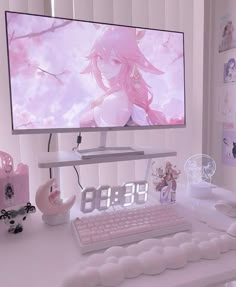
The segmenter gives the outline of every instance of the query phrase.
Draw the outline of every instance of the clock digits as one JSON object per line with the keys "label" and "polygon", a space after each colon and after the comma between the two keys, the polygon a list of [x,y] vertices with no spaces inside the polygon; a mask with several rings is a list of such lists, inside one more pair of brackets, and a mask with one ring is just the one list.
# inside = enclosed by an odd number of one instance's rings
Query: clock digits
{"label": "clock digits", "polygon": [[148,195],[148,182],[146,181],[138,181],[134,183],[136,184],[136,185],[135,202],[135,203],[140,204],[145,203],[147,201]]}
{"label": "clock digits", "polygon": [[81,204],[81,208],[80,208],[83,213],[87,213],[92,212],[95,208],[96,200],[95,202],[96,196],[96,189],[92,187],[87,188],[83,189],[82,193]]}
{"label": "clock digits", "polygon": [[125,198],[124,207],[132,205],[134,203],[135,193],[135,188],[136,190],[135,185],[136,187],[135,183],[131,182],[129,183],[125,183],[124,188],[125,186],[125,192],[124,196]]}
{"label": "clock digits", "polygon": [[123,206],[125,202],[125,200],[124,196],[125,192],[126,191],[124,186],[115,186],[111,188],[111,205],[114,206],[118,206],[116,205]]}
{"label": "clock digits", "polygon": [[[103,185],[105,186],[101,186],[97,189],[96,198],[96,208],[99,210],[105,210],[109,208],[111,204],[111,187],[108,185]],[[105,205],[104,203],[105,201]]]}

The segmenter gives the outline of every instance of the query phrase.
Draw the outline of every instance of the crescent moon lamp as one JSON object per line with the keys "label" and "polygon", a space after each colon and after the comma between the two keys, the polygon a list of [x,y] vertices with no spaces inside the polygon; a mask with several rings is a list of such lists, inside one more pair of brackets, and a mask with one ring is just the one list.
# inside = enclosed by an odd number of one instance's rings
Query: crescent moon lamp
{"label": "crescent moon lamp", "polygon": [[63,201],[60,197],[60,192],[57,190],[50,192],[50,188],[51,188],[55,181],[55,178],[52,178],[45,183],[40,186],[39,187],[36,192],[35,202],[38,208],[43,214],[42,218],[44,222],[50,225],[56,225],[65,223],[69,221],[70,217],[70,210],[74,203],[76,198],[76,196],[74,195]]}

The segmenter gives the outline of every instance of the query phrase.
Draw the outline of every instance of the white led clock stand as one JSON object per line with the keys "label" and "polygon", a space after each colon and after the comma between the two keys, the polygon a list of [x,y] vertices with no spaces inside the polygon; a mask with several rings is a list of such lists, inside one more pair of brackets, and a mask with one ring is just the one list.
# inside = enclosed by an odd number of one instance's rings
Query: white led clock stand
{"label": "white led clock stand", "polygon": [[112,187],[108,185],[99,186],[98,188],[90,187],[83,189],[81,199],[81,211],[84,213],[88,213],[92,212],[96,209],[99,211],[107,210],[111,207],[117,206],[126,207],[130,206],[134,204],[142,204],[146,202],[148,198],[148,191],[149,187],[147,181],[136,181],[134,182],[128,182],[120,186],[114,186]]}

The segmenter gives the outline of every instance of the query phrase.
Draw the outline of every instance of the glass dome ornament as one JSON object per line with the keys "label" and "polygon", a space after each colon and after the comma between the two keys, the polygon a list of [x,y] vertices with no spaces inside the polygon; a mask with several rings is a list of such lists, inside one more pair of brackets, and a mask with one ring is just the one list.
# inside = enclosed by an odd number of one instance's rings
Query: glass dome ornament
{"label": "glass dome ornament", "polygon": [[184,170],[186,174],[188,183],[187,186],[187,190],[190,195],[196,198],[208,198],[212,196],[212,188],[215,186],[211,184],[211,182],[212,178],[215,173],[216,169],[216,164],[213,158],[212,159],[209,155],[203,154],[197,154],[192,156],[186,161],[184,166]]}

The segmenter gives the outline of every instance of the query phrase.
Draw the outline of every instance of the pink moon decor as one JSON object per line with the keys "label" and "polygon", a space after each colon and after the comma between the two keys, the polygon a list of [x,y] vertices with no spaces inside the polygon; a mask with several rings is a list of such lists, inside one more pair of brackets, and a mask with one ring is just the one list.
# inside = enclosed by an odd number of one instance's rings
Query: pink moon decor
{"label": "pink moon decor", "polygon": [[39,187],[36,192],[35,202],[38,208],[43,214],[42,218],[44,222],[50,225],[56,225],[65,223],[69,221],[70,216],[70,212],[69,212],[74,203],[76,198],[75,195],[74,195],[67,199],[63,201],[60,196],[61,194],[59,190],[57,189],[51,192],[50,193],[50,188],[54,185],[55,181],[55,178],[52,178],[45,183],[40,186]]}

